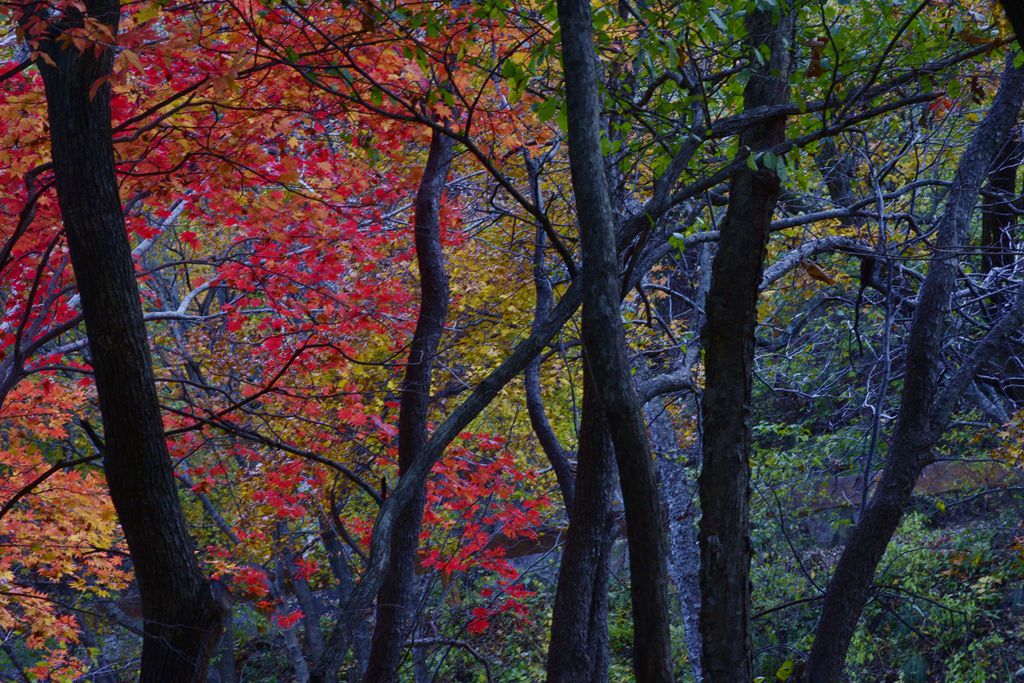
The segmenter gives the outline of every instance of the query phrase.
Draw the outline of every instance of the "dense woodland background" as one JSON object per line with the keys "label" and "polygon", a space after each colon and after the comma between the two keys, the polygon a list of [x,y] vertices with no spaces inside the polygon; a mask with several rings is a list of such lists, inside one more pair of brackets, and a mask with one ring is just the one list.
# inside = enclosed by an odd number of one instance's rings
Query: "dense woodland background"
{"label": "dense woodland background", "polygon": [[1024,680],[1024,275],[1021,180],[1024,85],[1024,8],[1018,0],[702,0],[534,1],[294,0],[0,0],[0,679],[14,681],[644,681],[946,681],[960,683]]}

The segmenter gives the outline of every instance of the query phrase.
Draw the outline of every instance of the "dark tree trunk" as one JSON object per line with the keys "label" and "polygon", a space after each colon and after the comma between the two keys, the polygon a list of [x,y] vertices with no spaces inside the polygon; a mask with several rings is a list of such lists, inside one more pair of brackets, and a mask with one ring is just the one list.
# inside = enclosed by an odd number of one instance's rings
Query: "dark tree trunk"
{"label": "dark tree trunk", "polygon": [[[441,200],[452,157],[452,140],[435,131],[415,202],[415,241],[421,293],[420,307],[401,392],[398,432],[399,476],[404,475],[421,453],[427,441],[427,426],[432,369],[444,327],[449,301],[449,288],[440,235],[440,212]],[[423,485],[395,521],[390,559],[377,599],[376,623],[365,681],[375,683],[397,680],[406,642],[411,634],[417,582],[416,577],[418,541],[426,495]]]}
{"label": "dark tree trunk", "polygon": [[[706,323],[703,333],[706,381],[702,405],[703,433],[703,465],[699,480],[702,515],[700,525],[701,567],[701,622],[705,680],[714,683],[733,683],[752,679],[749,631],[750,610],[749,467],[752,422],[751,389],[757,310],[756,305],[772,217],[780,187],[776,171],[761,166],[757,171],[745,167],[734,174],[717,254],[713,262],[711,286],[706,299]],[[780,7],[781,15],[774,23],[771,11],[754,11],[747,20],[749,50],[753,51],[767,45],[771,56],[753,70],[744,93],[745,111],[782,104],[787,101],[794,22],[789,8]],[[785,140],[785,119],[780,117],[749,128],[740,134],[740,146],[755,154]]]}
{"label": "dark tree trunk", "polygon": [[[127,238],[115,171],[110,116],[110,86],[93,86],[112,72],[113,50],[105,49],[97,56],[92,49],[81,52],[71,47],[61,48],[54,34],[42,41],[41,48],[55,65],[37,62],[45,84],[57,193],[82,305],[104,427],[104,465],[111,496],[126,537],[140,591],[144,623],[141,681],[205,681],[209,660],[221,633],[224,609],[216,600],[198,565],[182,512],[165,441],[130,246]],[[88,0],[87,13],[117,32],[119,5],[114,0]],[[83,17],[70,7],[65,9],[64,29],[81,23]]]}
{"label": "dark tree trunk", "polygon": [[[1013,244],[1013,238],[1021,203],[1015,199],[1018,171],[1024,151],[1020,127],[1014,127],[1010,137],[1000,151],[989,173],[982,197],[982,231],[980,243],[981,257],[981,272],[986,274],[984,287],[993,293],[982,310],[988,322],[994,322],[998,317],[998,311],[1009,301],[1004,288],[1011,273],[1009,268],[1016,260]],[[1024,366],[1014,354],[1001,364],[1002,375],[1006,377],[1021,376]],[[996,387],[1013,402],[1020,402],[1024,397],[1024,392],[1012,383]],[[975,395],[985,401],[984,395],[979,388]],[[996,393],[995,400],[1000,401]]]}
{"label": "dark tree trunk", "polygon": [[[319,517],[320,534],[332,572],[335,578],[339,605],[344,606],[349,605],[355,586],[354,574],[346,556],[344,548],[337,532],[325,517]],[[349,672],[349,682],[361,681],[367,668],[372,635],[370,631],[370,621],[371,609],[363,609],[346,619],[339,620],[340,627],[345,629],[347,645],[351,645],[356,665]],[[323,661],[326,644],[319,658],[314,661],[318,664]],[[317,675],[315,667],[311,671],[311,677]]]}
{"label": "dark tree trunk", "polygon": [[641,407],[631,379],[620,312],[620,282],[614,219],[600,144],[600,108],[596,60],[592,43],[590,0],[558,0],[569,131],[569,155],[582,254],[583,313],[582,318],[584,358],[603,409],[614,444],[626,516],[634,632],[634,667],[637,680],[653,683],[673,680],[667,592],[666,548],[654,465],[645,431]]}
{"label": "dark tree trunk", "polygon": [[[986,186],[986,195],[983,199],[981,247],[982,255],[981,271],[986,274],[997,268],[1001,268],[1011,265],[1015,258],[1012,249],[1012,230],[1016,221],[1016,206],[1014,199],[1016,194],[1017,174],[1020,161],[1021,149],[1020,132],[1018,128],[1006,142],[998,155],[990,172]],[[994,297],[994,303],[998,304],[1000,297]]]}
{"label": "dark tree trunk", "polygon": [[554,683],[605,681],[608,675],[607,583],[609,555],[615,533],[613,523],[612,502],[615,480],[614,448],[590,374],[585,368],[577,473],[578,487],[559,571],[547,664],[547,682]]}
{"label": "dark tree trunk", "polygon": [[1001,0],[1001,4],[1015,32],[1020,47],[1024,51],[1024,4],[1019,0]]}
{"label": "dark tree trunk", "polygon": [[991,109],[962,156],[936,232],[935,244],[925,282],[921,287],[908,338],[904,384],[899,413],[882,477],[843,551],[826,593],[806,671],[806,680],[815,683],[839,682],[846,653],[865,605],[870,595],[875,571],[909,501],[921,469],[928,463],[932,447],[945,429],[954,407],[982,362],[999,346],[1007,333],[1019,326],[1022,316],[1020,295],[1012,311],[987,335],[944,388],[939,385],[943,365],[942,348],[950,297],[956,285],[959,247],[964,241],[983,180],[1008,136],[1024,98],[1024,72],[1008,67]]}

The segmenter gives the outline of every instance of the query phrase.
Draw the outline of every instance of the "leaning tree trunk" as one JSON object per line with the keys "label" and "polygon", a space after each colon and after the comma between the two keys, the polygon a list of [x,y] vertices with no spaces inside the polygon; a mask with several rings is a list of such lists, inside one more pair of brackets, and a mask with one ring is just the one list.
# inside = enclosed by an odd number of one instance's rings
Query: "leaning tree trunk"
{"label": "leaning tree trunk", "polygon": [[[452,157],[452,139],[436,131],[432,137],[429,153],[415,201],[415,241],[421,293],[420,307],[400,396],[398,435],[399,476],[405,474],[421,453],[428,437],[427,424],[432,370],[443,330],[449,302],[449,287],[440,235],[440,204]],[[373,683],[397,680],[406,642],[411,634],[417,582],[416,576],[418,543],[426,494],[425,484],[418,491],[396,520],[392,537],[390,558],[377,599],[376,622],[369,661],[364,680]]]}
{"label": "leaning tree trunk", "polygon": [[592,375],[614,444],[626,516],[634,632],[634,666],[637,679],[645,682],[672,681],[672,670],[667,591],[666,551],[654,464],[645,431],[641,408],[631,379],[620,312],[620,282],[613,213],[600,143],[600,108],[596,59],[592,43],[590,0],[558,0],[569,131],[570,165],[582,254],[583,315],[582,320],[584,362]]}
{"label": "leaning tree trunk", "polygon": [[[114,55],[111,49],[79,51],[59,39],[59,30],[81,27],[84,15],[68,5],[59,28],[41,38],[40,51],[45,57],[37,62],[45,84],[57,194],[81,300],[104,428],[104,467],[112,500],[125,534],[141,596],[144,630],[141,681],[205,681],[209,659],[221,634],[224,607],[215,600],[197,562],[180,505],[163,430],[134,267],[118,190],[111,130],[109,84],[95,85],[110,76]],[[114,0],[87,0],[86,14],[117,32],[120,5]],[[27,10],[45,12],[43,5],[29,5]]]}
{"label": "leaning tree trunk", "polygon": [[950,299],[956,284],[959,248],[970,225],[981,184],[1015,122],[1024,96],[1024,71],[1008,66],[992,108],[974,135],[960,162],[936,231],[935,245],[924,284],[921,288],[908,337],[904,385],[898,417],[881,479],[842,553],[827,590],[806,670],[806,680],[812,683],[839,682],[845,657],[861,614],[870,595],[875,571],[912,495],[915,484],[922,468],[929,462],[931,450],[948,423],[952,410],[980,365],[997,348],[1008,333],[1019,327],[1022,315],[1020,295],[1010,313],[990,331],[945,387],[939,385],[943,367],[942,348]]}
{"label": "leaning tree trunk", "polygon": [[[703,331],[706,383],[702,404],[703,432],[703,465],[699,480],[702,515],[700,525],[701,565],[701,622],[705,681],[712,683],[733,683],[752,679],[749,631],[750,610],[749,461],[751,446],[751,393],[757,297],[772,218],[780,187],[777,174],[761,162],[757,171],[744,167],[733,175],[728,209],[722,225],[718,252],[713,262],[711,286],[706,299],[706,324]],[[754,11],[747,20],[749,49],[753,51],[768,45],[771,57],[753,69],[744,93],[745,111],[780,105],[787,102],[794,20],[789,8],[780,7],[781,17],[774,23],[771,11]],[[756,154],[785,140],[785,117],[778,117],[744,130],[739,145]]]}

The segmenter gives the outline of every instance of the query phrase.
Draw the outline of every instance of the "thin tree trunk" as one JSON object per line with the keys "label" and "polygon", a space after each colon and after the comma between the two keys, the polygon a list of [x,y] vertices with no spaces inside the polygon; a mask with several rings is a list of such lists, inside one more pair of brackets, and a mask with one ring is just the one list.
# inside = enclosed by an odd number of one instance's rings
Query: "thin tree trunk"
{"label": "thin tree trunk", "polygon": [[299,637],[299,632],[294,624],[283,629],[282,637],[289,662],[294,673],[294,679],[295,683],[308,683],[310,675],[308,662],[305,657]]}
{"label": "thin tree trunk", "polygon": [[[401,393],[398,432],[399,476],[404,475],[415,460],[419,458],[428,438],[427,425],[432,369],[444,326],[449,302],[449,288],[440,236],[440,204],[452,157],[452,140],[436,131],[432,137],[429,153],[415,201],[415,240],[421,292],[420,307]],[[377,599],[377,615],[369,663],[365,676],[366,683],[378,683],[397,680],[406,642],[410,639],[417,582],[416,577],[418,541],[426,495],[426,486],[422,486],[396,520],[389,563]]]}
{"label": "thin tree trunk", "polygon": [[870,595],[875,571],[910,499],[920,471],[929,461],[931,450],[946,427],[955,406],[981,364],[1024,319],[1023,300],[1019,293],[1012,312],[990,331],[944,389],[940,385],[940,374],[943,369],[942,346],[950,297],[954,289],[959,262],[957,254],[967,232],[982,183],[1015,122],[1024,96],[1024,71],[1008,66],[991,110],[974,135],[961,160],[936,231],[935,245],[925,283],[921,287],[908,338],[904,386],[899,413],[888,455],[876,492],[866,507],[842,553],[827,590],[806,671],[806,680],[813,683],[839,682],[845,657],[861,614]]}
{"label": "thin tree trunk", "polygon": [[[699,547],[695,520],[697,511],[696,482],[691,479],[687,471],[686,453],[678,447],[676,430],[662,397],[650,401],[645,407],[653,449],[656,456],[668,514],[668,565],[670,578],[676,586],[684,632],[684,640],[688,659],[695,681],[702,682],[701,641],[699,624],[700,602],[700,568]],[[645,368],[637,373],[638,379],[645,378]]]}
{"label": "thin tree trunk", "polygon": [[[141,681],[205,681],[210,657],[220,636],[225,608],[216,601],[198,565],[180,505],[165,441],[130,245],[127,238],[115,169],[110,117],[110,87],[96,83],[110,76],[114,55],[111,49],[81,51],[59,45],[57,32],[44,37],[39,48],[53,63],[37,60],[45,84],[57,193],[82,305],[104,427],[104,465],[111,496],[126,538],[141,596],[144,627]],[[85,4],[88,16],[102,22],[116,36],[120,9],[115,0],[88,0]],[[82,25],[82,15],[70,5],[64,10],[61,30]],[[25,9],[45,13],[43,5],[31,4]]]}
{"label": "thin tree trunk", "polygon": [[236,683],[236,677],[234,655],[234,642],[232,613],[229,609],[224,616],[224,630],[219,647],[217,649],[216,661],[214,670],[215,674],[211,678],[216,683]]}
{"label": "thin tree trunk", "polygon": [[292,563],[290,568],[291,580],[297,601],[303,614],[302,618],[306,642],[311,660],[315,661],[322,656],[324,648],[323,634],[320,625],[320,610],[312,590],[308,582],[304,577],[300,576]]}
{"label": "thin tree trunk", "polygon": [[601,133],[599,91],[596,60],[593,48],[590,4],[588,0],[558,0],[569,131],[569,156],[582,253],[583,314],[582,319],[584,361],[592,375],[614,444],[626,516],[634,632],[633,665],[638,680],[653,683],[673,680],[667,594],[666,549],[655,470],[643,422],[641,408],[630,374],[620,310],[620,283],[614,218],[600,145]]}
{"label": "thin tree trunk", "polygon": [[[566,510],[572,510],[575,488],[575,483],[569,460],[556,435],[548,419],[543,403],[540,377],[541,361],[539,356],[531,360],[524,373],[524,385],[528,415],[534,432],[555,474]],[[538,227],[535,234],[533,273],[536,294],[534,324],[534,329],[544,321],[550,313],[554,300],[552,288],[545,267],[545,257],[546,237],[542,228]],[[534,202],[538,201],[536,192]],[[534,175],[531,184],[535,183]]]}
{"label": "thin tree trunk", "polygon": [[[1011,237],[1012,229],[1016,221],[1016,207],[1013,199],[1016,195],[1017,175],[1021,152],[1020,132],[1018,128],[1007,140],[996,159],[990,172],[986,186],[987,196],[982,201],[981,271],[986,274],[997,268],[1002,268],[1012,264],[1014,260]],[[994,302],[998,303],[1000,297],[993,297]]]}
{"label": "thin tree trunk", "polygon": [[[751,394],[757,297],[772,218],[780,187],[776,171],[762,166],[755,171],[745,167],[734,174],[706,304],[707,321],[703,333],[706,381],[702,406],[703,428],[703,466],[699,481],[702,515],[700,525],[701,565],[701,621],[705,680],[711,683],[733,683],[752,680],[749,628],[750,611],[749,464],[752,425]],[[760,62],[752,58],[752,72],[743,96],[746,111],[783,104],[787,101],[794,24],[790,8],[779,5],[775,23],[772,11],[753,11],[747,19],[748,43],[751,52],[767,46],[771,56]],[[753,154],[784,141],[786,120],[782,116],[748,128],[740,136],[740,146]]]}
{"label": "thin tree trunk", "polygon": [[[326,518],[322,515],[319,520],[321,537],[331,569],[337,583],[338,603],[341,606],[349,605],[355,586],[354,573],[346,557],[346,553],[337,533]],[[353,683],[362,680],[368,664],[369,652],[372,636],[369,627],[370,610],[364,609],[360,612],[346,619],[339,620],[339,625],[346,630],[346,653],[350,644],[355,660],[355,666],[349,671],[349,681]],[[323,651],[319,658],[313,661],[319,663],[323,661],[324,656]],[[316,675],[315,665],[310,677]],[[324,652],[328,651],[325,644]]]}
{"label": "thin tree trunk", "polygon": [[615,480],[614,449],[601,406],[589,371],[585,368],[581,427],[578,452],[577,491],[559,571],[547,664],[547,682],[552,683],[599,682],[607,680],[609,663],[607,613],[608,560],[615,533],[611,506]]}

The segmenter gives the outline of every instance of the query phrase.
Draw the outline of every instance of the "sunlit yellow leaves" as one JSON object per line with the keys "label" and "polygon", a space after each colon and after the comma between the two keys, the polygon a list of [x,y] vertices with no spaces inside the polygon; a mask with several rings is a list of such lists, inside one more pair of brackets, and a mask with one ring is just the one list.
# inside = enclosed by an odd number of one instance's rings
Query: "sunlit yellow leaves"
{"label": "sunlit yellow leaves", "polygon": [[[78,641],[79,626],[73,617],[63,612],[58,600],[38,587],[41,579],[58,586],[62,582],[81,595],[107,596],[127,585],[129,578],[120,556],[114,553],[121,541],[115,515],[106,494],[103,476],[96,470],[58,470],[43,478],[52,467],[47,444],[68,437],[68,425],[74,410],[79,409],[83,391],[45,380],[20,384],[0,413],[0,465],[6,474],[0,481],[0,501],[13,501],[16,495],[22,496],[0,520],[0,535],[4,540],[5,551],[0,557],[0,627],[26,636],[25,644],[42,656],[35,668],[39,676],[49,679],[48,671],[81,671],[83,664],[68,655],[68,647]],[[32,406],[27,408],[25,390],[32,391]]]}

